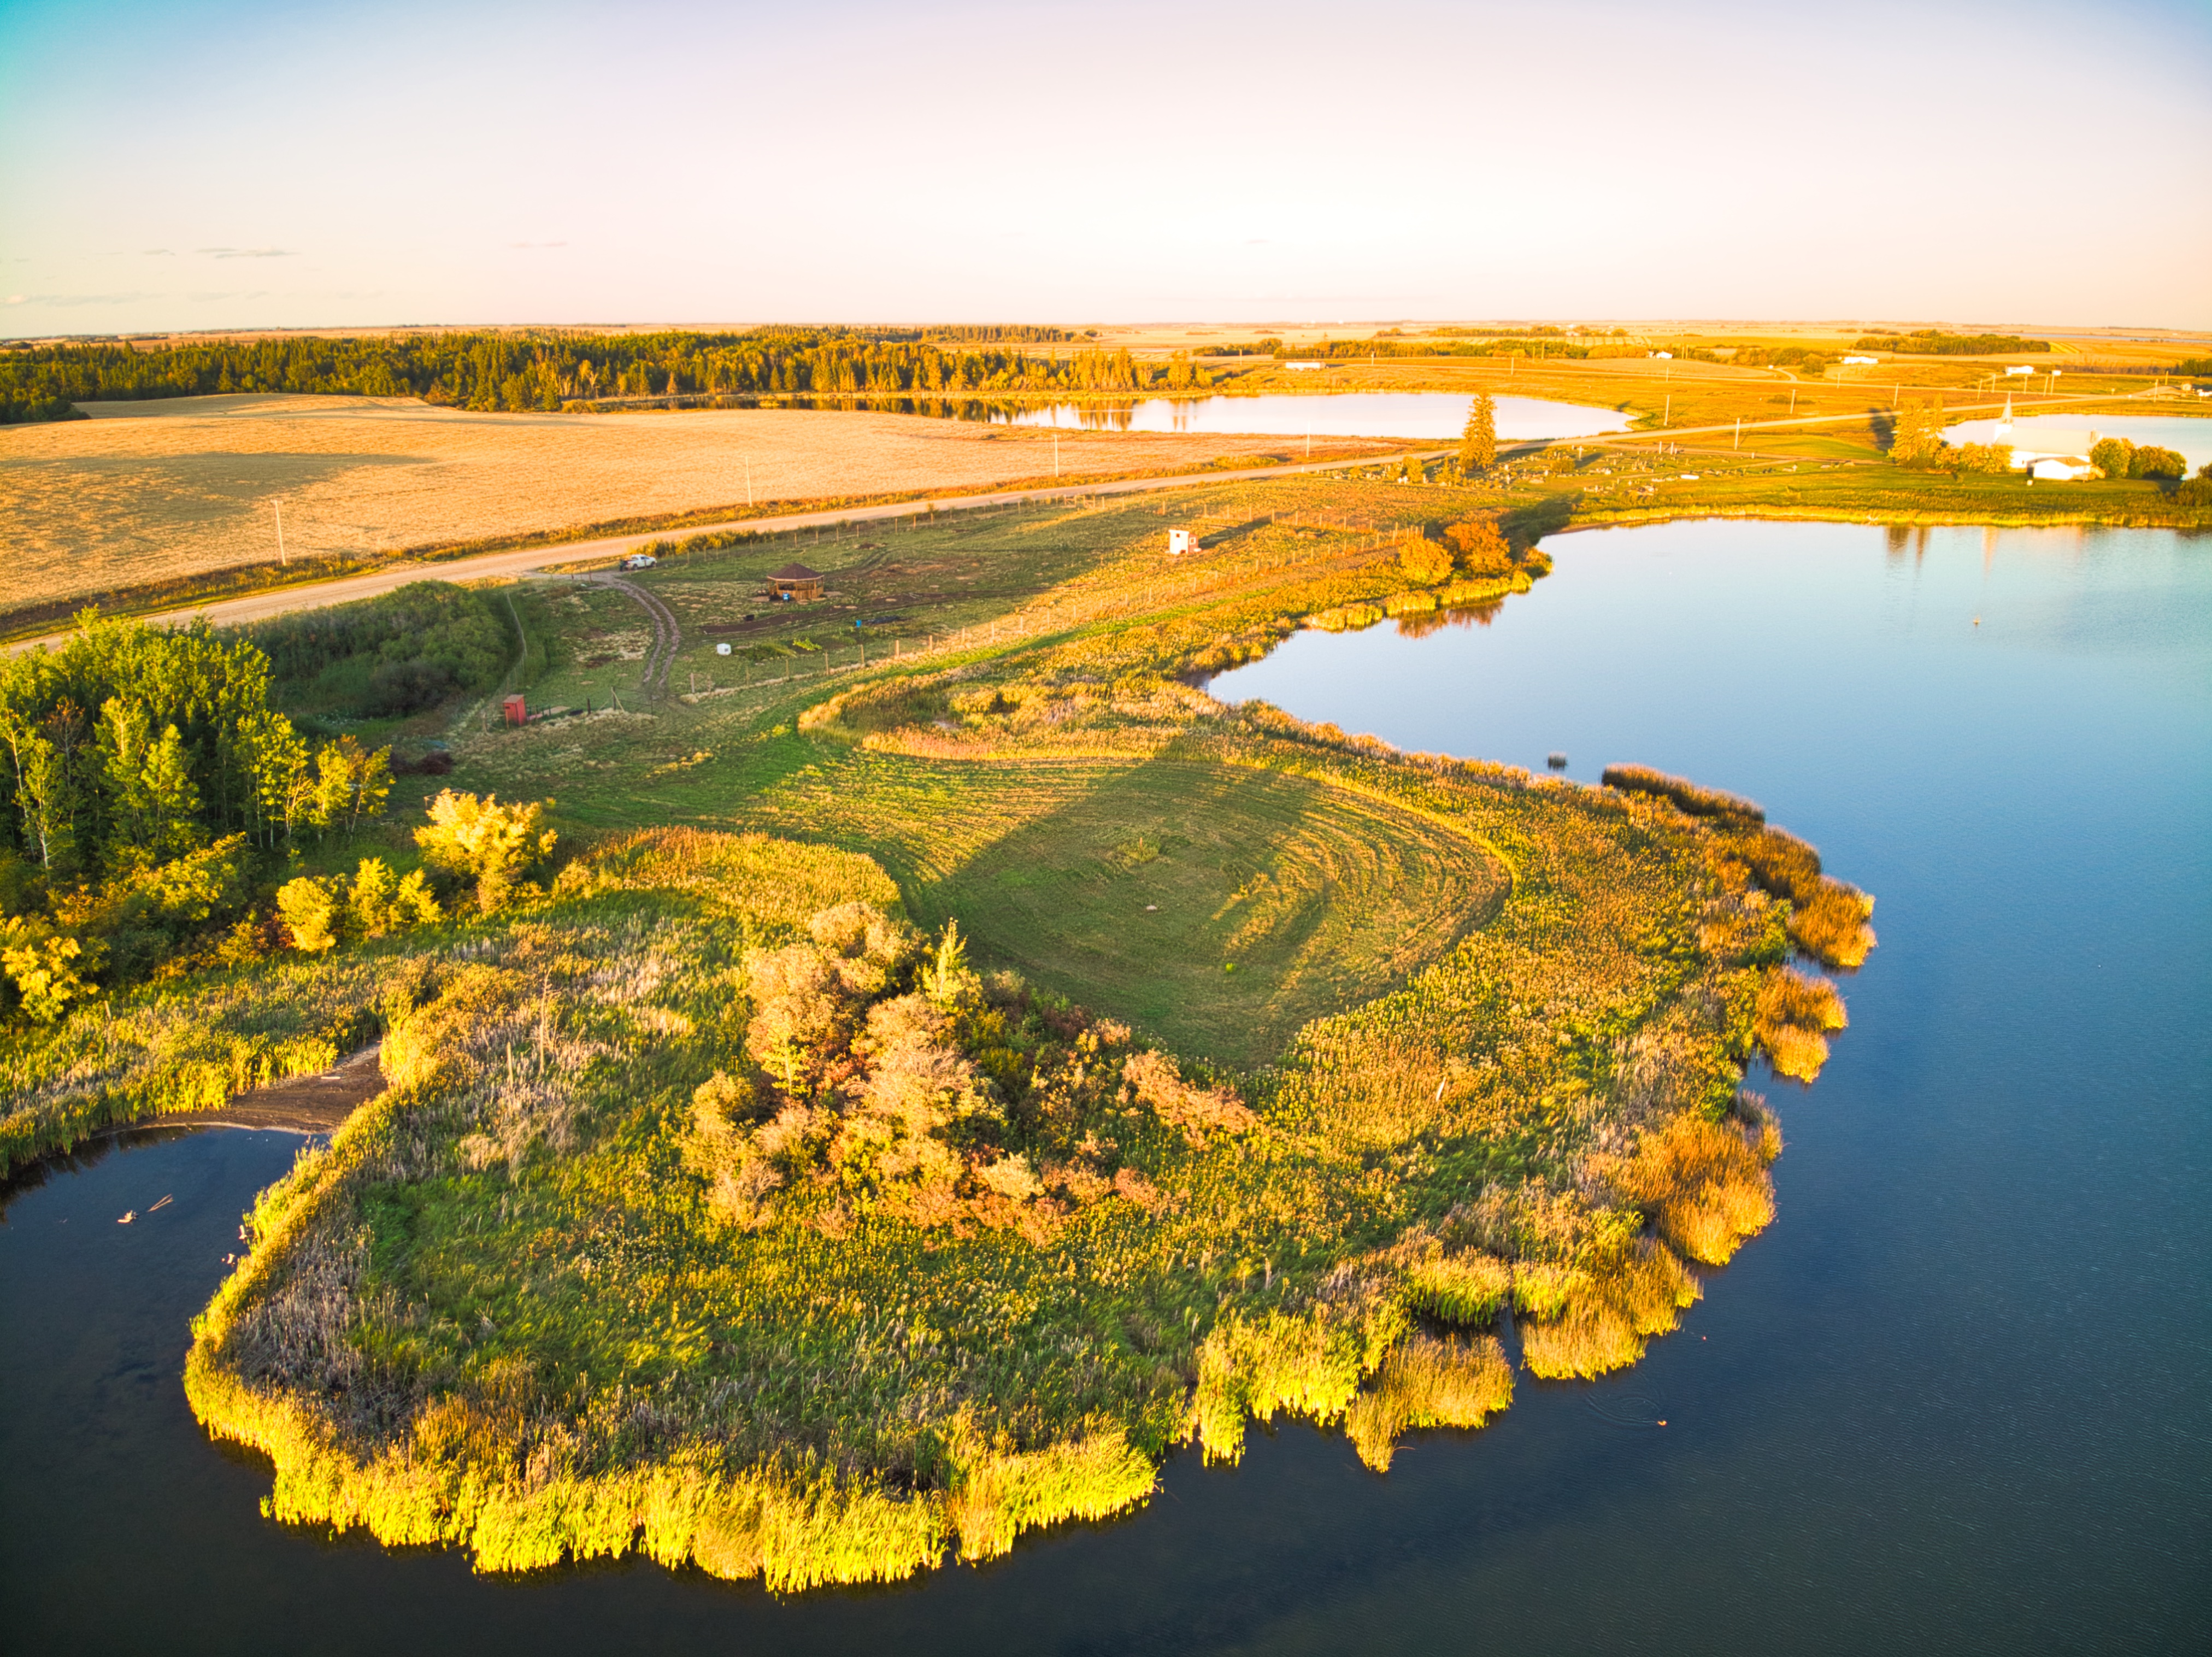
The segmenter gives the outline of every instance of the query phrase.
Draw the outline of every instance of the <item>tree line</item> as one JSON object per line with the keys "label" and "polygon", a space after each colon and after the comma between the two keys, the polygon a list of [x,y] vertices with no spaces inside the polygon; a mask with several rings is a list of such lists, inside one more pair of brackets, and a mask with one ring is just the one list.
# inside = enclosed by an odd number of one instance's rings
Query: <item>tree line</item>
{"label": "tree line", "polygon": [[1475,339],[1441,338],[1374,338],[1361,339],[1334,340],[1325,338],[1314,344],[1279,350],[1276,354],[1287,360],[1344,360],[1364,357],[1468,357],[1515,355],[1534,357],[1586,358],[1593,355],[1591,345],[1533,333],[1486,336]]}
{"label": "tree line", "polygon": [[2053,349],[2050,341],[2013,335],[1986,333],[1966,335],[1947,333],[1932,328],[1904,334],[1864,336],[1855,341],[1855,350],[1912,355],[1990,355],[2049,352]]}
{"label": "tree line", "polygon": [[[1012,345],[956,338],[901,338],[841,329],[764,329],[742,333],[591,334],[561,331],[185,341],[143,349],[121,342],[25,345],[0,353],[0,423],[68,418],[74,402],[246,393],[309,393],[405,397],[479,411],[557,410],[565,403],[658,397],[807,393],[931,393],[1018,391],[1140,391],[1174,379],[1176,366],[1137,362],[1127,350],[1028,350],[1028,334],[1063,334],[1060,329],[948,329],[948,335],[1023,335]],[[1186,366],[1183,383],[1202,382]]]}

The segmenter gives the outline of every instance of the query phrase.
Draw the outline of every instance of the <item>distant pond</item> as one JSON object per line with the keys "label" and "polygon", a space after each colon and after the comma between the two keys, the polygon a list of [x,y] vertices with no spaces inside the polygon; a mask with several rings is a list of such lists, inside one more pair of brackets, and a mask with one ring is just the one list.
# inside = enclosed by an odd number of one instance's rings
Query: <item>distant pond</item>
{"label": "distant pond", "polygon": [[[996,423],[1118,431],[1343,436],[1455,441],[1464,429],[1472,399],[1468,394],[1437,393],[1346,393],[1340,394],[1273,393],[1248,396],[1155,397],[1115,403],[1093,400],[994,409],[989,417]],[[1498,436],[1510,441],[1584,437],[1629,429],[1630,417],[1614,409],[1504,395],[1496,399]]]}

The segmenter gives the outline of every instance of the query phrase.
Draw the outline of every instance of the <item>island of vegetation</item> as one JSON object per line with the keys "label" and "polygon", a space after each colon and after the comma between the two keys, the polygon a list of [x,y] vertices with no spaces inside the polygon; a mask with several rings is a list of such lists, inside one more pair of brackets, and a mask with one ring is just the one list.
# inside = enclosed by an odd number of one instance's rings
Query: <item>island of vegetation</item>
{"label": "island of vegetation", "polygon": [[[388,1087],[255,1203],[237,1267],[196,1324],[185,1385],[207,1429],[270,1458],[275,1518],[469,1550],[483,1569],[520,1570],[633,1550],[787,1591],[1003,1555],[1024,1530],[1140,1504],[1175,1445],[1233,1463],[1255,1417],[1336,1422],[1378,1471],[1414,1429],[1476,1427],[1511,1404],[1515,1374],[1589,1378],[1634,1362],[1772,1212],[1776,1117],[1744,1084],[1755,1054],[1809,1081],[1844,1013],[1827,967],[1865,959],[1872,904],[1747,801],[1630,766],[1595,787],[1389,746],[1206,694],[1202,679],[1306,626],[1433,628],[1480,618],[1543,577],[1542,517],[1395,477],[1194,491],[1177,500],[1008,508],[843,543],[816,614],[750,596],[790,547],[726,537],[642,576],[689,643],[641,631],[635,589],[592,582],[520,594],[432,586],[235,635],[83,618],[65,644],[0,667],[0,895],[6,905],[0,1171],[125,1121],[198,1110],[379,1042]],[[489,699],[514,685],[566,716],[506,728]],[[1193,531],[1187,560],[1159,556],[1170,523]]]}

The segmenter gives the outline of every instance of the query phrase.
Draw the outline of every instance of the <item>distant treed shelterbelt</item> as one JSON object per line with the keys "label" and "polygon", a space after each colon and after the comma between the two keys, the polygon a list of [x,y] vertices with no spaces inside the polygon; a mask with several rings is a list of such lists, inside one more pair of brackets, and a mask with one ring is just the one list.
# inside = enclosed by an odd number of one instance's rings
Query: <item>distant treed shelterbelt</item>
{"label": "distant treed shelterbelt", "polygon": [[1871,335],[1859,338],[1854,349],[1908,355],[1985,355],[2030,353],[2049,353],[2053,349],[2050,340],[1990,333],[1968,335],[1951,334],[1930,329],[1899,335]]}
{"label": "distant treed shelterbelt", "polygon": [[0,422],[68,419],[76,401],[254,393],[410,396],[476,411],[556,410],[566,401],[683,395],[1138,389],[1207,383],[1186,357],[1166,363],[1137,363],[1127,350],[1035,355],[1021,347],[1033,336],[1063,336],[1056,328],[934,330],[937,338],[826,329],[635,335],[466,332],[406,337],[211,340],[143,349],[124,343],[36,345],[0,353]]}

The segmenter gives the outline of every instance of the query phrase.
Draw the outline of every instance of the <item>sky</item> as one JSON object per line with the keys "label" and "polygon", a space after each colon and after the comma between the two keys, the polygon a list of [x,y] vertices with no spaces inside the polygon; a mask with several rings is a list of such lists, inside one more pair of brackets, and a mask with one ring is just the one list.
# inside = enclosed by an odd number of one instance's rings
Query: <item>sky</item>
{"label": "sky", "polygon": [[816,0],[808,4],[356,0],[0,0],[0,337],[249,327],[508,323],[1035,322],[1774,320],[2212,327],[2212,0],[1930,0],[1813,7],[1778,0],[1577,0],[968,4]]}

